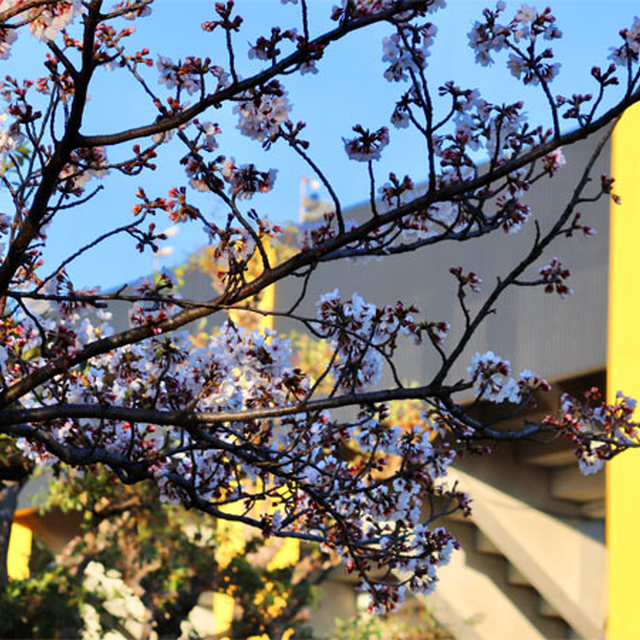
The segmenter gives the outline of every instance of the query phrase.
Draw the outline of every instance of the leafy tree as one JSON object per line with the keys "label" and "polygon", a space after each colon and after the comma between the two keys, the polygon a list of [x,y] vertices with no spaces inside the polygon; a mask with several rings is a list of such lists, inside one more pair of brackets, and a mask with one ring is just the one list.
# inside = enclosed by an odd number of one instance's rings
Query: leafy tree
{"label": "leafy tree", "polygon": [[15,580],[8,582],[0,596],[0,630],[4,638],[60,638],[77,637],[84,624],[80,612],[87,593],[76,581],[73,575],[60,566],[39,569],[30,580]]}
{"label": "leafy tree", "polygon": [[[613,180],[604,176],[594,188],[589,175],[616,118],[639,99],[640,21],[623,30],[606,67],[592,68],[593,93],[554,97],[551,89],[559,68],[549,44],[562,36],[551,10],[526,7],[509,14],[503,2],[483,12],[471,29],[469,41],[481,66],[506,58],[509,71],[526,85],[537,86],[548,101],[550,127],[527,122],[523,103],[491,104],[477,92],[449,82],[434,90],[430,82],[429,55],[445,0],[345,0],[330,12],[331,27],[319,31],[323,4],[292,0],[285,28],[275,27],[243,47],[243,20],[232,1],[215,3],[202,28],[223,43],[225,59],[152,57],[147,47],[130,46],[133,20],[142,32],[151,21],[152,0],[126,0],[110,7],[101,0],[6,0],[0,4],[0,57],[10,58],[17,36],[39,40],[47,55],[41,78],[6,77],[1,91],[6,103],[0,139],[4,187],[12,208],[0,216],[0,229],[6,244],[0,269],[0,429],[33,465],[47,465],[60,460],[80,469],[104,464],[127,486],[155,482],[162,500],[251,526],[267,537],[305,539],[339,555],[372,597],[374,610],[394,609],[407,589],[428,593],[457,542],[436,520],[453,508],[468,509],[468,497],[446,483],[445,470],[459,451],[503,438],[516,439],[555,429],[574,442],[583,470],[591,471],[636,442],[630,402],[622,397],[609,406],[594,391],[584,402],[565,397],[561,415],[506,433],[476,418],[456,401],[473,391],[479,400],[525,407],[549,384],[529,370],[512,377],[510,362],[492,352],[474,355],[465,379],[452,379],[452,369],[505,292],[520,285],[566,295],[568,271],[559,260],[542,261],[550,244],[562,237],[591,232],[578,215],[580,203],[612,195]],[[388,127],[356,124],[343,149],[367,174],[361,197],[370,201],[370,215],[352,225],[345,220],[343,201],[315,156],[303,123],[295,121],[286,86],[290,76],[321,69],[323,54],[356,31],[383,28],[384,79],[398,89],[390,123],[410,130],[424,145],[424,163],[413,177],[390,174],[380,187],[375,165],[391,141]],[[330,291],[317,300],[315,316],[303,310],[309,280],[329,262],[425,251],[437,243],[473,240],[489,234],[513,233],[536,224],[534,243],[489,289],[479,309],[470,308],[467,297],[481,286],[478,276],[454,265],[446,276],[456,278],[462,327],[459,332],[403,302],[380,306]],[[70,274],[77,257],[99,252],[106,239],[128,235],[139,251],[156,251],[166,239],[156,224],[166,217],[177,224],[203,225],[222,291],[205,300],[181,300],[169,274],[109,293],[75,287]],[[139,188],[130,219],[52,264],[47,264],[47,228],[63,216],[79,216],[94,205],[108,172],[138,181],[179,146],[186,182],[151,195]],[[275,259],[268,249],[281,230],[260,213],[259,196],[271,190],[277,173],[263,165],[276,145],[305,162],[330,195],[334,208],[317,224],[303,229],[294,254]],[[269,313],[298,323],[301,331],[326,340],[332,350],[318,379],[292,364],[290,343],[269,331],[248,331],[220,317],[230,310],[251,311],[250,301],[273,285],[300,288],[296,305]],[[536,220],[522,196],[533,183],[555,176],[565,162],[561,147],[595,134],[602,136],[567,202],[560,204],[552,220]],[[90,95],[100,88],[107,70],[126,75],[153,112],[131,109],[131,119],[91,134],[87,117]],[[407,339],[441,361],[431,381],[403,385],[395,363],[398,345]],[[222,146],[225,133],[210,117],[227,108],[237,119],[238,130],[266,151],[258,162],[237,162]],[[409,399],[422,402],[422,424],[409,431],[386,423],[390,403]],[[190,341],[185,330],[203,317],[219,321],[204,347]],[[129,328],[112,328],[107,311],[128,309]],[[7,490],[3,520],[11,520],[11,497]],[[317,382],[332,379],[329,393]],[[224,215],[210,214],[213,201]]]}
{"label": "leafy tree", "polygon": [[[235,600],[238,611],[231,626],[234,637],[268,636],[277,639],[287,631],[301,638],[309,636],[303,611],[312,602],[314,586],[321,582],[333,564],[311,549],[298,563],[285,566],[271,564],[279,546],[257,537],[250,539],[240,555],[224,545],[210,518],[169,505],[162,504],[156,487],[149,481],[131,486],[118,482],[113,473],[102,468],[90,469],[85,475],[62,466],[51,483],[44,510],[54,507],[82,512],[84,520],[78,533],[55,558],[44,549],[37,549],[33,557],[31,579],[11,581],[0,597],[0,633],[7,638],[77,637],[95,627],[98,637],[108,630],[120,630],[125,637],[151,638],[177,638],[182,634],[181,626],[204,593],[210,591],[228,595]],[[118,605],[110,607],[108,602],[116,593]],[[95,622],[87,611],[87,606],[92,609]],[[136,633],[129,626],[133,619]],[[133,600],[134,606],[125,606]]]}

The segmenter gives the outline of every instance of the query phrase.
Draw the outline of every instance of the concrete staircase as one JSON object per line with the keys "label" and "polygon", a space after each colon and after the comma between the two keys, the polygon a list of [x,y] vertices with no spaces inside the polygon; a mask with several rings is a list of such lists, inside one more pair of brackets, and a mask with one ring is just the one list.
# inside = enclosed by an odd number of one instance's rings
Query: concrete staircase
{"label": "concrete staircase", "polygon": [[435,594],[427,599],[432,612],[450,628],[458,640],[529,640],[574,639],[595,640],[603,637],[606,618],[606,548],[604,544],[604,474],[582,477],[570,449],[560,445],[538,446],[532,443],[504,445],[491,456],[462,459],[450,475],[473,497],[471,520],[452,519],[447,525],[459,538],[463,548],[440,573],[441,581]]}
{"label": "concrete staircase", "polygon": [[[596,640],[603,638],[606,619],[606,548],[604,544],[604,475],[581,476],[571,448],[559,444],[512,443],[500,446],[492,455],[461,458],[450,472],[451,478],[472,496],[473,516],[469,519],[454,515],[444,523],[460,541],[461,549],[453,554],[449,565],[439,570],[440,581],[435,592],[425,600],[430,613],[446,626],[457,640]],[[311,614],[317,637],[327,637],[337,617],[344,619],[356,614],[357,606],[351,577],[338,568],[323,588],[322,605]],[[425,604],[423,598],[410,598],[402,611],[409,618],[414,609]]]}
{"label": "concrete staircase", "polygon": [[[451,480],[472,497],[472,517],[467,519],[455,514],[443,523],[460,541],[461,549],[453,554],[449,565],[439,569],[440,582],[434,593],[427,598],[410,598],[403,609],[409,619],[416,608],[426,605],[431,613],[450,630],[456,640],[597,640],[604,638],[607,613],[607,552],[604,540],[605,526],[605,473],[584,476],[580,473],[571,446],[559,440],[550,442],[495,442],[493,454],[460,457],[450,471]],[[339,569],[323,588],[325,595],[321,607],[311,615],[321,638],[332,628],[335,616],[346,618],[358,609],[349,578]],[[605,387],[604,373],[597,372],[565,381],[556,381],[554,388],[526,418],[537,421],[556,410],[564,390],[576,395],[592,386]],[[495,417],[495,406],[479,408],[479,418],[489,421]],[[518,428],[524,419],[520,416],[504,424],[504,428]]]}

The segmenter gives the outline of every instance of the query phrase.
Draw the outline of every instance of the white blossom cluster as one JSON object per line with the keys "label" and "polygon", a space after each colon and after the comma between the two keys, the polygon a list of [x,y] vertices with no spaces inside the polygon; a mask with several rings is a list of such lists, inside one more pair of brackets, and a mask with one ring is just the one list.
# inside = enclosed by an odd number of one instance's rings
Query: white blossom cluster
{"label": "white blossom cluster", "polygon": [[17,31],[13,29],[0,28],[0,59],[5,60],[9,58],[11,54],[11,48],[13,44],[17,38]]}
{"label": "white blossom cluster", "polygon": [[338,288],[323,295],[317,302],[318,317],[322,322],[322,328],[332,347],[339,351],[339,360],[334,363],[333,370],[343,388],[360,390],[376,384],[379,380],[382,372],[382,355],[374,347],[374,341],[379,341],[378,330],[375,321],[377,310],[376,306],[366,302],[355,292],[350,301],[342,303]]}
{"label": "white blossom cluster", "polygon": [[[100,562],[90,561],[84,572],[83,587],[103,601],[99,604],[109,615],[114,617],[125,630],[126,636],[116,631],[103,628],[100,612],[91,604],[84,602],[81,608],[81,615],[84,625],[82,632],[82,640],[122,640],[126,637],[133,638],[140,638],[144,633],[145,627],[150,624],[149,615],[142,601],[122,579],[120,572],[114,569],[107,570]],[[157,640],[157,634],[153,631],[150,635],[150,640]]]}
{"label": "white blossom cluster", "polygon": [[236,196],[241,199],[249,199],[257,193],[267,193],[272,190],[277,174],[277,169],[270,169],[267,171],[259,171],[253,163],[242,165],[237,167],[233,159],[229,158],[224,162],[221,173],[225,180],[229,183],[232,195]]}
{"label": "white blossom cluster", "polygon": [[[358,570],[366,583],[367,571],[357,564],[384,563],[407,577],[406,584],[413,591],[430,592],[437,579],[436,568],[446,562],[457,541],[443,529],[433,529],[422,523],[424,496],[449,492],[445,479],[455,453],[446,443],[433,443],[431,431],[418,424],[409,431],[383,424],[375,415],[364,415],[349,427],[335,422],[328,410],[312,414],[296,414],[277,421],[225,421],[209,426],[203,425],[196,431],[177,425],[164,426],[116,419],[56,419],[39,426],[41,434],[64,446],[100,451],[148,466],[166,502],[181,502],[196,499],[214,503],[222,495],[247,499],[259,478],[267,491],[278,497],[279,507],[270,526],[275,531],[310,532],[332,540],[331,548],[343,555],[347,570]],[[174,412],[196,411],[210,415],[289,405],[309,392],[309,378],[291,365],[291,345],[273,332],[251,332],[227,323],[211,336],[206,348],[193,347],[187,334],[160,335],[92,359],[89,369],[70,369],[22,400],[23,409],[47,407],[63,402],[76,407],[97,402],[104,405]],[[386,349],[390,339],[400,334],[419,338],[411,312],[400,305],[378,309],[355,294],[342,304],[336,291],[319,301],[321,325],[345,358],[334,370],[344,385],[371,386],[379,374],[379,355],[371,348]],[[41,331],[32,325],[19,342],[4,350],[0,366],[7,385],[26,373],[17,364],[27,362],[34,371],[46,361],[37,353],[55,348],[57,354],[71,359],[92,341],[112,335],[108,314],[59,303],[57,318],[42,321],[47,342],[43,345]],[[379,609],[393,609],[401,603],[405,588],[369,583],[364,586],[378,597]],[[38,441],[24,438],[17,441],[26,456],[43,466],[57,459]],[[133,314],[135,322],[160,322],[168,306],[142,302]],[[328,533],[342,522],[349,522],[349,552],[342,534]],[[347,384],[348,358],[356,362],[359,371]],[[343,456],[345,441],[357,451],[356,460]],[[59,293],[65,281],[61,276],[49,289]]]}
{"label": "white blossom cluster", "polygon": [[72,153],[71,162],[64,167],[60,173],[60,178],[65,191],[70,191],[78,195],[82,193],[87,184],[93,179],[98,179],[106,176],[109,172],[107,156],[104,147],[94,147],[90,149],[80,149]]}
{"label": "white blossom cluster", "polygon": [[199,141],[199,148],[209,152],[213,152],[219,147],[215,136],[220,133],[220,129],[217,124],[210,122],[202,122],[197,124],[198,129],[202,135],[201,139]]}
{"label": "white blossom cluster", "polygon": [[[314,270],[325,260],[378,257],[446,239],[466,240],[498,229],[515,234],[532,216],[523,196],[536,180],[553,176],[566,162],[560,147],[521,168],[535,148],[560,140],[564,133],[529,125],[522,102],[497,106],[450,82],[434,90],[422,77],[438,29],[420,19],[445,5],[444,0],[433,0],[408,11],[396,0],[341,0],[330,17],[340,23],[323,37],[310,37],[306,3],[301,4],[302,33],[277,27],[248,47],[249,58],[273,61],[254,76],[241,79],[233,66],[242,16],[232,14],[233,2],[214,4],[218,19],[203,26],[206,31],[225,32],[230,72],[191,55],[178,62],[163,56],[155,58],[160,84],[173,93],[163,105],[137,70],[153,64],[147,48],[126,56],[116,43],[133,32],[131,25],[118,33],[110,22],[147,15],[150,7],[125,0],[102,15],[95,4],[76,0],[0,0],[0,10],[24,7],[16,18],[55,53],[52,41],[85,10],[99,22],[93,45],[95,67],[130,70],[152,99],[160,119],[106,138],[105,146],[119,139],[135,142],[129,159],[111,163],[99,141],[106,137],[79,134],[83,100],[74,100],[92,65],[49,59],[46,77],[21,83],[8,76],[1,92],[9,106],[0,116],[0,161],[9,187],[15,182],[15,220],[0,212],[0,235],[7,236],[13,222],[18,241],[8,269],[4,324],[0,339],[0,390],[6,397],[3,419],[25,455],[43,466],[63,459],[80,466],[108,463],[128,482],[154,478],[165,501],[183,503],[223,518],[230,503],[242,506],[240,518],[266,535],[293,536],[315,542],[339,556],[372,596],[372,608],[383,612],[399,606],[406,590],[430,592],[457,542],[449,532],[434,525],[441,502],[468,510],[468,498],[447,483],[447,471],[457,452],[489,433],[455,404],[457,395],[471,389],[479,400],[525,405],[549,384],[529,369],[512,378],[510,362],[490,351],[473,355],[466,380],[451,382],[451,370],[474,329],[487,314],[484,308],[472,318],[464,296],[480,290],[480,277],[460,266],[450,268],[468,327],[457,348],[444,349],[448,323],[416,321],[417,308],[400,303],[378,307],[355,293],[343,299],[337,288],[318,299],[316,319],[295,315]],[[332,41],[364,25],[384,22],[394,30],[381,42],[388,81],[411,83],[396,102],[390,121],[398,128],[414,127],[425,143],[424,187],[407,176],[378,180],[373,167],[390,141],[388,127],[353,126],[353,136],[343,140],[348,158],[368,165],[372,215],[366,222],[344,222],[337,197],[320,169],[316,171],[335,202],[335,210],[302,230],[302,249],[291,258],[272,258],[267,242],[280,230],[242,201],[272,190],[277,170],[263,170],[217,151],[222,132],[216,123],[185,118],[210,108],[231,105],[241,133],[268,148],[277,141],[289,145],[316,170],[301,132],[306,124],[290,122],[291,103],[279,78],[312,70]],[[200,221],[211,241],[212,275],[225,291],[211,302],[180,301],[164,273],[135,289],[99,297],[97,290],[75,291],[63,271],[47,279],[39,267],[47,224],[58,213],[89,201],[94,195],[82,195],[90,178],[102,178],[110,168],[131,176],[155,167],[156,149],[174,134],[189,147],[182,161],[192,188],[219,198],[225,212],[209,216],[186,201],[187,187],[171,187],[168,198],[149,199],[140,188],[129,233],[143,250],[166,238],[149,219],[164,212],[175,222]],[[501,1],[470,29],[469,42],[480,65],[489,65],[504,51],[508,70],[525,84],[542,86],[555,120],[562,116],[597,125],[599,114],[579,111],[593,96],[553,97],[548,86],[560,70],[545,42],[561,37],[552,12],[523,5],[510,20],[504,17],[505,3]],[[249,304],[264,286],[296,276],[305,278],[301,297],[287,314],[327,342],[332,353],[316,380],[293,361],[290,343],[271,331],[249,331],[230,321],[195,339],[177,330],[210,314]],[[582,472],[593,473],[622,448],[638,444],[633,402],[623,396],[608,405],[593,391],[585,403],[563,397],[561,415],[546,422],[572,440]],[[394,363],[398,341],[408,338],[418,345],[426,337],[443,363],[436,378],[425,386],[405,387]],[[630,105],[639,80],[634,66],[640,55],[640,21],[637,17],[610,58],[628,74],[628,92],[620,107]],[[564,297],[570,272],[556,257],[538,271],[537,281],[506,284],[535,285]],[[419,424],[394,424],[383,398],[420,398]],[[115,336],[103,306],[113,299],[129,308],[130,330]],[[614,65],[591,73],[601,88],[619,82]],[[8,58],[17,30],[0,27],[0,59]],[[75,60],[83,42],[67,34],[60,48]],[[25,98],[31,86],[50,107],[38,110]],[[575,218],[540,242],[581,229]],[[395,574],[399,584],[376,582],[376,568]],[[386,365],[395,383],[386,389],[376,388]],[[277,45],[287,39],[296,53],[282,59]],[[207,75],[227,92],[217,96],[205,87]],[[612,179],[602,178],[602,193],[611,194]],[[478,165],[478,155],[489,156],[484,169]],[[180,100],[191,95],[191,112]],[[34,162],[17,162],[31,152]],[[26,216],[34,193],[38,202]]]}
{"label": "white blossom cluster", "polygon": [[[555,23],[555,17],[551,15],[548,8],[541,12],[528,5],[522,5],[510,22],[501,22],[502,16],[506,8],[505,2],[499,0],[494,11],[488,9],[484,10],[484,20],[475,22],[469,34],[469,45],[475,51],[476,62],[486,67],[493,63],[493,54],[508,48],[511,50],[506,66],[517,79],[523,78],[525,84],[538,85],[541,81],[550,82],[558,75],[560,64],[545,62],[553,55],[548,48],[540,55],[534,55],[534,45],[539,37],[549,40],[560,38],[562,34]],[[522,42],[524,46],[519,50],[518,45]]]}
{"label": "white blossom cluster", "polygon": [[637,404],[635,400],[626,396],[621,392],[617,392],[614,402],[607,403],[598,389],[594,387],[584,393],[584,400],[579,400],[567,393],[562,395],[559,416],[555,421],[550,415],[545,421],[563,430],[565,434],[575,445],[574,452],[577,458],[579,469],[585,476],[596,473],[604,468],[604,462],[628,446],[635,446],[637,442],[637,423],[633,422],[633,415]]}
{"label": "white blossom cluster", "polygon": [[239,117],[238,128],[242,134],[260,142],[273,138],[278,133],[280,125],[287,121],[291,107],[286,91],[282,90],[278,95],[274,93],[250,96],[235,105],[233,110]]}
{"label": "white blossom cluster", "polygon": [[5,111],[0,114],[0,158],[4,159],[9,154],[18,149],[23,143],[25,139],[17,122],[13,119],[7,126],[3,126],[9,116]]}
{"label": "white blossom cluster", "polygon": [[[430,54],[429,50],[437,33],[437,27],[431,23],[427,23],[410,35],[405,35],[401,31],[383,39],[383,54],[382,61],[389,64],[383,75],[387,80],[396,82],[409,80],[412,72],[419,72],[427,67],[427,59]],[[408,49],[404,41],[409,36],[413,41]],[[418,40],[419,44],[414,41]]]}
{"label": "white blossom cluster", "polygon": [[467,369],[469,377],[478,398],[496,403],[508,402],[516,404],[521,402],[525,391],[539,387],[547,389],[548,383],[529,370],[522,371],[518,379],[511,377],[511,365],[509,361],[502,358],[490,350],[483,354],[477,353],[472,357],[472,363]]}
{"label": "white blossom cluster", "polygon": [[598,454],[589,447],[584,449],[578,457],[578,468],[583,475],[591,475],[597,473],[603,469],[604,467],[605,460],[597,455]]}
{"label": "white blossom cluster", "polygon": [[[45,392],[25,399],[24,407],[46,406],[58,401],[63,389],[65,403],[80,404],[95,401],[96,397],[115,405],[131,407],[153,407],[158,410],[181,411],[195,403],[198,409],[204,411],[239,411],[259,404],[267,396],[274,404],[282,404],[290,397],[293,380],[297,390],[303,390],[307,383],[295,373],[289,362],[291,352],[288,342],[279,340],[273,335],[255,332],[247,334],[244,329],[226,324],[210,341],[206,349],[196,349],[191,346],[188,334],[176,334],[170,338],[159,336],[123,350],[117,350],[93,360],[90,381],[83,375],[69,375],[54,380]],[[133,425],[128,422],[87,420],[82,426],[82,439],[113,453],[124,453],[133,458],[146,456],[152,451],[160,452],[172,447],[173,439],[188,437],[179,430],[165,430],[144,424]],[[105,322],[96,326],[87,318],[80,319],[77,313],[72,313],[62,322],[52,321],[43,325],[50,339],[59,345],[64,343],[66,356],[71,358],[91,340],[111,334]],[[60,423],[52,422],[48,428],[57,441],[72,442],[79,434],[76,424],[71,420]],[[164,461],[159,457],[156,467],[162,469],[176,459],[182,472],[190,459],[168,454]],[[40,333],[33,331],[22,347],[26,351],[39,348]],[[41,448],[22,441],[25,451],[41,463],[48,461],[41,458]],[[16,373],[10,359],[4,363],[7,374]],[[31,360],[32,366],[42,365],[36,358]],[[80,330],[72,329],[79,320]],[[230,430],[226,437],[234,439]]]}
{"label": "white blossom cluster", "polygon": [[170,58],[163,56],[158,56],[156,66],[159,72],[158,82],[170,90],[185,91],[190,95],[201,94],[205,91],[205,76],[210,76],[217,82],[216,91],[229,86],[229,75],[223,68],[216,65],[212,65],[208,59],[204,60],[198,57],[192,56],[186,57],[184,61],[175,62]]}
{"label": "white blossom cluster", "polygon": [[[323,423],[306,431],[305,444],[315,452],[302,471],[301,482],[310,484],[319,495],[334,495],[331,505],[332,511],[351,528],[350,534],[356,545],[370,549],[368,559],[388,566],[406,579],[404,584],[394,586],[365,582],[361,587],[380,597],[372,607],[380,612],[393,609],[402,603],[406,585],[414,592],[430,593],[437,582],[437,567],[447,563],[451,552],[458,545],[452,535],[442,528],[431,528],[422,521],[425,495],[447,490],[445,480],[448,467],[454,459],[454,452],[445,445],[435,445],[432,441],[432,434],[419,425],[407,432],[397,426],[382,426],[378,420],[371,417],[348,429],[346,437],[356,443],[358,451],[365,461],[375,452],[381,468],[393,468],[393,461],[402,460],[406,472],[401,475],[391,474],[388,479],[376,476],[353,460],[349,461],[337,452],[327,454],[329,417],[325,412]],[[354,558],[345,547],[338,549],[348,571],[358,571],[358,562],[365,562],[365,558]],[[314,514],[318,505],[307,495],[302,498],[300,508]],[[293,438],[299,436],[292,433],[282,439],[281,449],[286,450],[291,447]],[[278,516],[278,524],[287,518],[287,513]],[[390,564],[385,558],[395,558]],[[285,467],[288,472],[294,465]],[[377,541],[372,547],[370,541]]]}
{"label": "white blossom cluster", "polygon": [[361,162],[367,162],[380,159],[382,150],[389,144],[389,133],[387,127],[382,127],[377,130],[372,132],[356,124],[352,129],[359,135],[350,139],[343,139],[346,153],[350,159]]}
{"label": "white blossom cluster", "polygon": [[332,366],[333,373],[340,386],[347,391],[359,391],[377,384],[382,374],[383,358],[394,345],[397,335],[411,336],[416,342],[420,340],[420,334],[413,317],[410,312],[399,304],[395,307],[389,306],[379,309],[373,304],[366,302],[355,292],[349,300],[342,302],[338,288],[323,295],[316,304],[318,317],[322,333],[338,356]]}
{"label": "white blossom cluster", "polygon": [[159,56],[157,62],[157,68],[160,73],[158,80],[160,84],[165,85],[167,89],[172,90],[178,88],[184,90],[191,95],[198,93],[202,90],[203,84],[203,80],[201,75],[193,73],[186,73],[182,71],[182,65],[175,63],[169,57]]}
{"label": "white blossom cluster", "polygon": [[[31,34],[38,39],[44,41],[54,41],[61,31],[71,24],[73,20],[83,12],[83,6],[81,0],[55,0],[51,2],[33,6],[26,0],[1,0],[0,5],[0,11],[6,11],[24,5],[25,9],[17,14],[16,21],[22,23],[28,23]],[[0,59],[6,59],[10,57],[11,47],[17,37],[17,28],[0,28]]]}
{"label": "white blossom cluster", "polygon": [[632,61],[637,61],[640,53],[640,17],[635,17],[631,28],[624,29],[619,33],[624,42],[622,46],[617,48],[612,48],[610,58],[617,66],[625,66]]}

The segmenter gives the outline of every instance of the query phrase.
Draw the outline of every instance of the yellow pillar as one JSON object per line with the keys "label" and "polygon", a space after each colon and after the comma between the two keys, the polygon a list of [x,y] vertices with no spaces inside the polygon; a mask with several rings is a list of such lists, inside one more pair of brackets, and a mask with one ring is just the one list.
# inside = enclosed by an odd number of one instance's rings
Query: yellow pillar
{"label": "yellow pillar", "polygon": [[29,561],[30,561],[32,542],[32,533],[31,529],[23,525],[17,523],[13,523],[11,530],[7,559],[7,570],[9,578],[17,580],[26,579],[30,577]]}
{"label": "yellow pillar", "polygon": [[[620,207],[612,203],[611,220],[609,291],[608,381],[608,399],[612,402],[617,391],[640,400],[640,298],[637,279],[640,273],[640,106],[636,105],[625,114],[615,129],[612,150],[612,174],[615,179],[614,190],[623,199]],[[640,451],[632,450],[624,453],[607,464],[607,544],[609,552],[609,609],[608,640],[640,640],[640,614],[638,610],[638,581],[640,574],[640,555],[636,552],[640,534]]]}

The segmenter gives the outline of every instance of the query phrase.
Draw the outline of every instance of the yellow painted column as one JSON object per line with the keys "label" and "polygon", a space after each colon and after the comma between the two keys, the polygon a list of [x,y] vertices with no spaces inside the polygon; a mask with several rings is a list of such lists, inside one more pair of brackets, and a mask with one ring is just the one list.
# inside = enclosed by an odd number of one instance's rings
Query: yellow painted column
{"label": "yellow painted column", "polygon": [[7,571],[10,579],[20,580],[30,578],[30,573],[29,564],[31,553],[33,535],[31,529],[23,525],[14,522],[11,528],[11,532],[8,550],[7,561]]}
{"label": "yellow painted column", "polygon": [[[640,293],[638,283],[640,272],[640,105],[636,105],[621,118],[614,132],[612,152],[612,174],[615,179],[614,190],[622,199],[621,206],[611,205],[611,221],[609,292],[608,381],[608,400],[613,401],[617,390],[640,401]],[[640,451],[632,450],[624,453],[607,464],[607,497],[606,534],[609,553],[609,607],[608,640],[640,640],[640,613],[638,606],[640,571],[640,555],[637,550],[640,533]]]}

